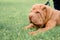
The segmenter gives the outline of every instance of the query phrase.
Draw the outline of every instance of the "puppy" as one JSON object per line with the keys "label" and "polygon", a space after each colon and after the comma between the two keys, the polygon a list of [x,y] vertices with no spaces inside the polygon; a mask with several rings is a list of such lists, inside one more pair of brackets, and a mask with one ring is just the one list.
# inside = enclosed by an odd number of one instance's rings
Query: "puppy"
{"label": "puppy", "polygon": [[[50,7],[46,5],[42,4],[36,4],[34,5],[33,5],[29,14],[30,25],[29,23],[29,25],[25,27],[25,29],[32,28],[35,26],[40,28],[39,29],[35,31],[31,32],[28,33],[33,35],[39,32],[44,32],[55,27],[55,26],[60,24],[60,11],[53,9]],[[43,29],[43,27],[44,27],[44,28]]]}

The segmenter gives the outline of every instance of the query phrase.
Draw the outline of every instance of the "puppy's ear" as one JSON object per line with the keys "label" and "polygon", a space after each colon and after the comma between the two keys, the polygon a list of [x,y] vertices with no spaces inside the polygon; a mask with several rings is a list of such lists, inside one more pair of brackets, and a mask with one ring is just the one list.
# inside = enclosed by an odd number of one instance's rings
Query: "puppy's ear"
{"label": "puppy's ear", "polygon": [[47,9],[46,5],[42,5],[41,8],[45,15],[46,15],[47,11]]}
{"label": "puppy's ear", "polygon": [[41,9],[44,11],[46,11],[46,6],[42,6]]}

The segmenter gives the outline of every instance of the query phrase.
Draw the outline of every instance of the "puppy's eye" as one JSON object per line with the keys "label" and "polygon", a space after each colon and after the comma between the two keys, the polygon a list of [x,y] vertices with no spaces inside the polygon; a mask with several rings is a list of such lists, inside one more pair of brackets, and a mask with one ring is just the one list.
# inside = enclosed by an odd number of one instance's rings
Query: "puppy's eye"
{"label": "puppy's eye", "polygon": [[36,13],[41,13],[37,11]]}

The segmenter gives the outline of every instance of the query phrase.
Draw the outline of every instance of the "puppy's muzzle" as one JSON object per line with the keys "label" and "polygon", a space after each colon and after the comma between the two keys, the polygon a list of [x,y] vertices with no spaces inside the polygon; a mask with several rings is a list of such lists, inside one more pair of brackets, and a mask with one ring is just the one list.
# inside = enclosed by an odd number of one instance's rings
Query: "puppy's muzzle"
{"label": "puppy's muzzle", "polygon": [[30,13],[29,16],[29,18],[30,22],[36,25],[42,26],[41,25],[43,24],[38,20],[40,19],[35,18],[34,13]]}
{"label": "puppy's muzzle", "polygon": [[29,20],[31,20],[33,16],[33,13],[30,13],[29,16]]}

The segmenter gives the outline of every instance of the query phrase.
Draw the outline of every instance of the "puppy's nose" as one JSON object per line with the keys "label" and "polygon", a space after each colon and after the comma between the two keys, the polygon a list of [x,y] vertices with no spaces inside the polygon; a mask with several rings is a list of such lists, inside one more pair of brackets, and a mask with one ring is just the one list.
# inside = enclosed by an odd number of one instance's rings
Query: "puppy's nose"
{"label": "puppy's nose", "polygon": [[29,19],[31,20],[32,16],[33,15],[29,15]]}
{"label": "puppy's nose", "polygon": [[29,14],[29,15],[30,20],[33,16],[33,14]]}

